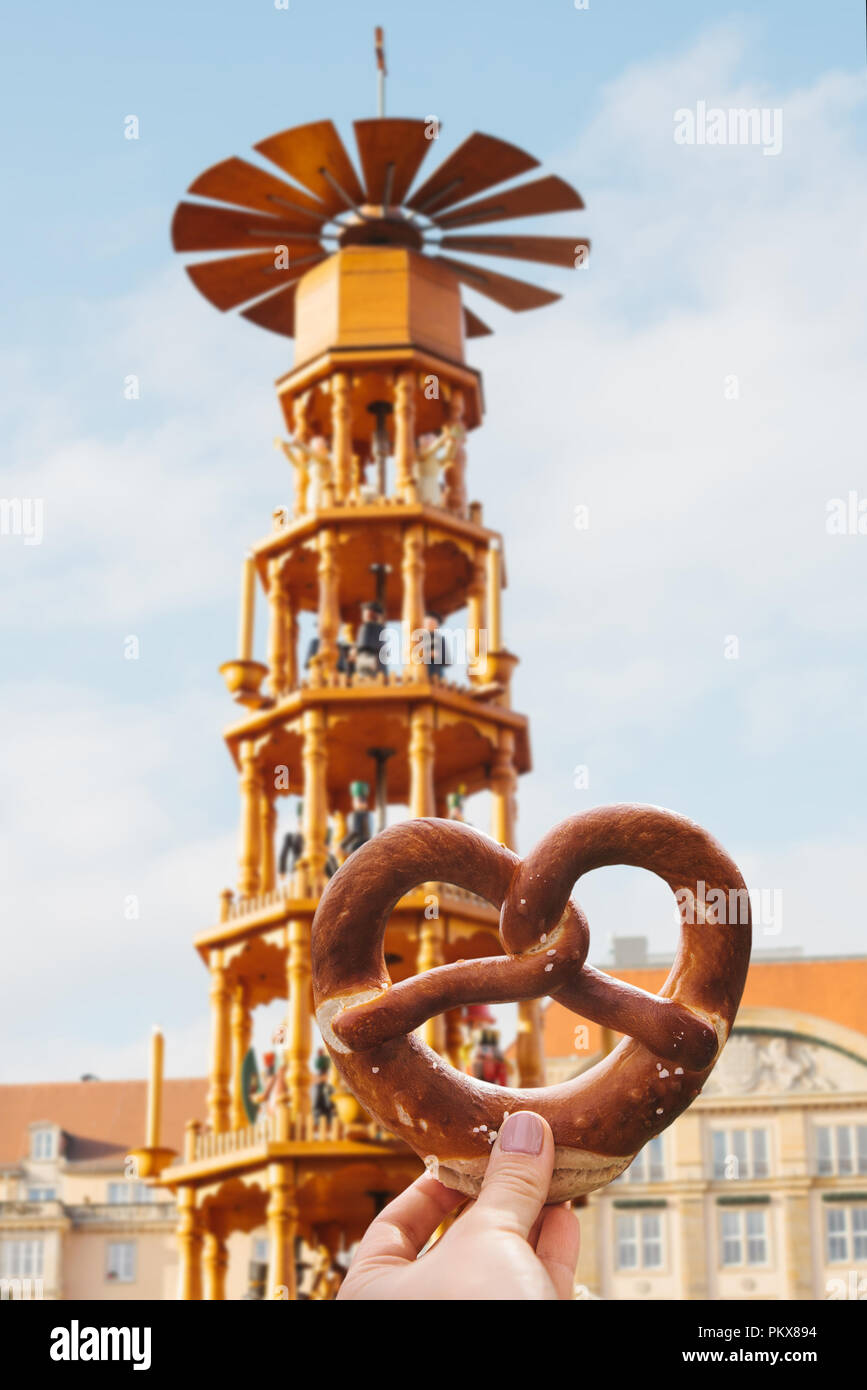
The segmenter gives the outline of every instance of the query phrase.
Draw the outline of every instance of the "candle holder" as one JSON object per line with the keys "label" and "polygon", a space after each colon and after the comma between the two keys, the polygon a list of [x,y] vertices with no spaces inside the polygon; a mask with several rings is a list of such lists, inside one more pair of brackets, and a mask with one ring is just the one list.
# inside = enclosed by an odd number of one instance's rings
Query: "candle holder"
{"label": "candle holder", "polygon": [[268,667],[262,663],[253,660],[233,659],[222,664],[219,668],[219,673],[223,676],[229,693],[236,702],[253,709],[265,708],[274,702],[260,691],[261,682],[268,673]]}
{"label": "candle holder", "polygon": [[135,1165],[135,1175],[137,1179],[143,1180],[159,1176],[164,1168],[168,1166],[173,1158],[177,1157],[177,1151],[169,1148],[146,1146],[131,1150],[126,1157],[131,1158]]}

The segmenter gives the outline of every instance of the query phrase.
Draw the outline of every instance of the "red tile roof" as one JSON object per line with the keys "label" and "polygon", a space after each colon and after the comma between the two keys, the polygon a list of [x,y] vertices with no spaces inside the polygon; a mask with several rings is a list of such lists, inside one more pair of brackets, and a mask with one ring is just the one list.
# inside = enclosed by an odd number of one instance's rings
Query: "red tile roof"
{"label": "red tile roof", "polygon": [[[867,1032],[867,957],[852,958],[798,959],[786,961],[753,961],[750,967],[742,1002],[743,1006],[787,1009],[829,1020],[861,1032]],[[577,1017],[552,1000],[544,1015],[544,1051],[547,1058],[574,1057],[574,1039]],[[657,967],[618,969],[602,966],[606,973],[653,993],[658,992],[669,973],[667,968]],[[584,1055],[597,1051],[601,1044],[600,1031],[595,1024],[589,1024],[589,1044]]]}
{"label": "red tile roof", "polygon": [[[8,1166],[20,1162],[29,1152],[29,1125],[41,1122],[58,1125],[68,1137],[65,1156],[69,1162],[96,1161],[118,1157],[144,1142],[148,1082],[141,1080],[0,1085],[0,1164]],[[192,1118],[206,1119],[207,1078],[164,1080],[162,1144],[182,1153],[185,1121]]]}

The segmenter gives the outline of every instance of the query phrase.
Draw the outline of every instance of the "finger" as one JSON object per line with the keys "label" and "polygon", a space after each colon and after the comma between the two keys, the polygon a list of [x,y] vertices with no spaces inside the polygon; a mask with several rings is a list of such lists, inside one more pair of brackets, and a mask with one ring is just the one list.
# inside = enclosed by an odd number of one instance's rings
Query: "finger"
{"label": "finger", "polygon": [[545,1267],[560,1300],[572,1300],[574,1293],[574,1282],[580,1246],[580,1226],[577,1218],[565,1205],[545,1208],[536,1248],[536,1255]]}
{"label": "finger", "polygon": [[368,1228],[356,1253],[353,1266],[362,1260],[379,1259],[397,1259],[413,1261],[446,1215],[464,1200],[464,1195],[425,1175],[417,1180],[383,1209]]}
{"label": "finger", "polygon": [[542,1117],[529,1110],[513,1113],[506,1121],[498,1134],[479,1196],[472,1211],[464,1220],[475,1225],[492,1225],[527,1238],[542,1209],[547,1196],[554,1165],[554,1142],[550,1126]]}

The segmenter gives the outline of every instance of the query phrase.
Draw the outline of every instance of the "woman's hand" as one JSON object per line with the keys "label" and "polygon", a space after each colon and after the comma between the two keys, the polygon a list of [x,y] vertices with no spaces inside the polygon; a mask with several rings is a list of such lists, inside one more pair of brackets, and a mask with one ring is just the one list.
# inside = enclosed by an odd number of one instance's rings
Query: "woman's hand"
{"label": "woman's hand", "polygon": [[549,1124],[534,1112],[517,1112],[504,1123],[495,1142],[481,1193],[428,1253],[418,1255],[445,1217],[466,1199],[429,1176],[420,1178],[378,1214],[363,1238],[339,1292],[339,1299],[376,1300],[571,1300],[579,1248],[579,1224],[567,1205],[544,1207],[554,1164],[554,1142]]}

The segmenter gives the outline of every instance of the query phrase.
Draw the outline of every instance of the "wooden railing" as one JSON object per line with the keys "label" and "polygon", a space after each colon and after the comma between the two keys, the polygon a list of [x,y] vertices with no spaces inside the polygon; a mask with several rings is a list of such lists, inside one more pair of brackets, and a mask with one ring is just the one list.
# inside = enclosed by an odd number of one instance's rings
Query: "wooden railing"
{"label": "wooden railing", "polygon": [[[220,1132],[202,1131],[195,1135],[193,1158],[199,1160],[240,1153],[278,1140],[276,1116],[268,1115],[240,1129]],[[330,1122],[323,1118],[314,1121],[313,1114],[289,1119],[288,1141],[304,1143],[335,1143],[347,1138],[347,1128],[336,1115]],[[374,1122],[350,1126],[352,1136],[377,1141],[390,1136]]]}

